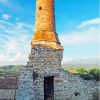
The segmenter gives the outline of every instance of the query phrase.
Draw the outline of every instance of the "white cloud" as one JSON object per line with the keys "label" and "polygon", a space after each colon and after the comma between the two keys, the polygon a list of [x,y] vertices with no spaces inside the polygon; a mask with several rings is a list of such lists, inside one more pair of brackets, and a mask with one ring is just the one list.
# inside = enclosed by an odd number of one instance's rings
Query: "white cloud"
{"label": "white cloud", "polygon": [[100,24],[100,18],[96,18],[94,19],[88,20],[81,23],[78,27],[79,28],[81,28],[92,25]]}
{"label": "white cloud", "polygon": [[4,29],[5,28],[0,22],[0,29]]}
{"label": "white cloud", "polygon": [[63,45],[81,45],[94,42],[98,42],[100,38],[99,35],[99,29],[95,27],[90,27],[89,29],[84,31],[85,32],[81,32],[69,33],[67,35],[67,33],[64,35],[60,36],[60,39]]}
{"label": "white cloud", "polygon": [[[80,29],[75,32],[69,33],[66,32],[66,34],[64,34],[58,37],[60,37],[60,40],[63,46],[66,47],[71,47],[73,50],[73,46],[75,49],[76,47],[78,51],[80,47],[81,48],[84,48],[88,46],[88,47],[91,45],[87,45],[89,44],[94,45],[94,44],[99,45],[97,46],[99,47],[100,39],[99,23],[100,23],[98,18],[97,17],[94,21],[94,19],[89,21],[84,21],[84,24],[79,25],[81,26],[81,31]],[[92,61],[94,63],[91,57],[90,59],[89,56],[83,55],[83,56],[82,58],[78,57],[80,56],[72,55],[76,57],[75,58],[73,57],[68,57],[64,56],[62,63],[69,63],[67,64],[76,63],[81,63],[81,65],[83,60],[84,65],[87,61],[87,63],[91,63],[92,65]],[[97,51],[96,53],[100,54],[98,53],[98,49],[100,48],[98,48],[97,47]],[[96,48],[92,48],[95,50]],[[93,57],[97,57],[96,55]],[[71,55],[72,50],[70,53]],[[86,50],[89,51],[89,49]],[[65,50],[64,54],[66,52]],[[78,54],[77,51],[76,54]],[[95,61],[96,63],[98,62],[96,61]],[[96,27],[95,25],[96,23]],[[75,54],[74,52],[73,54]],[[99,56],[98,54],[98,58]],[[92,54],[91,55],[92,57]],[[84,58],[85,57],[87,58]]]}
{"label": "white cloud", "polygon": [[62,61],[62,64],[64,64],[72,62],[75,58],[71,57],[64,57]]}
{"label": "white cloud", "polygon": [[62,60],[62,64],[67,64],[76,65],[80,64],[85,65],[83,64],[93,65],[97,64],[100,65],[100,61],[99,63],[100,59],[99,58],[89,57],[82,57],[78,58],[72,57],[65,57],[63,61]]}
{"label": "white cloud", "polygon": [[33,25],[26,24],[21,22],[18,22],[16,25],[17,30],[18,29],[25,28],[33,29]]}
{"label": "white cloud", "polygon": [[[34,27],[33,25],[21,22],[18,22],[14,24],[10,23],[9,22],[0,20],[0,24],[2,27],[3,32],[2,35],[4,38],[0,40],[0,43],[5,42],[4,43],[4,45],[2,45],[0,44],[0,64],[26,64],[27,60],[28,60],[28,56],[30,52],[30,44],[33,34],[33,27]],[[89,25],[88,29],[86,29],[82,28],[81,31],[77,31],[77,32],[70,33],[60,36],[59,35],[60,39],[60,40],[64,46],[70,46],[68,45],[72,46],[81,45],[94,42],[98,42],[100,37],[99,36],[99,28],[95,26],[94,27],[90,25]],[[63,63],[68,62],[68,63],[74,61],[74,59],[75,58],[71,57],[66,58],[64,55],[63,62]],[[9,39],[5,39],[5,37],[7,38]],[[1,37],[1,33],[0,35]]]}
{"label": "white cloud", "polygon": [[8,4],[8,0],[0,0],[0,3],[4,5],[7,5]]}
{"label": "white cloud", "polygon": [[4,65],[5,64],[26,64],[26,63],[28,60],[28,56],[30,52],[31,46],[30,48],[31,37],[32,37],[31,35],[33,34],[33,30],[32,29],[33,25],[24,23],[20,23],[22,22],[18,23],[18,22],[14,24],[10,23],[9,22],[0,20],[1,24],[4,28],[4,30],[3,28],[0,34],[1,37],[2,35],[2,39],[0,39],[0,43],[4,42],[3,43],[3,45],[0,44],[0,64]]}
{"label": "white cloud", "polygon": [[0,54],[0,63],[1,65],[5,65],[6,63],[6,65],[17,64],[24,64],[25,66],[26,62],[27,60],[28,62],[28,55],[26,54],[22,54],[19,52],[18,52],[13,56],[11,58],[11,54]]}
{"label": "white cloud", "polygon": [[[63,45],[81,45],[94,42],[99,42],[100,38],[100,34],[98,33],[100,33],[99,29],[100,31],[99,26],[100,22],[100,18],[96,18],[94,19],[82,22],[82,24],[77,27],[81,28],[82,29],[72,33],[67,33],[61,36],[60,35],[60,39]],[[92,25],[96,25],[97,26],[92,26]]]}
{"label": "white cloud", "polygon": [[3,20],[0,20],[0,24],[2,24],[2,26],[6,26],[5,25],[9,27],[9,26],[12,27],[15,25],[13,24]]}
{"label": "white cloud", "polygon": [[19,21],[21,19],[17,18],[16,17],[16,21]]}
{"label": "white cloud", "polygon": [[4,20],[8,20],[10,17],[11,16],[7,14],[3,14],[2,17]]}
{"label": "white cloud", "polygon": [[30,50],[29,51],[30,48],[29,43],[30,45],[29,41],[31,40],[24,39],[24,42],[22,42],[18,40],[14,40],[14,38],[11,39],[5,43],[3,48],[3,52],[1,52],[0,57],[0,63],[3,64],[25,64],[27,62],[28,58],[28,57]]}

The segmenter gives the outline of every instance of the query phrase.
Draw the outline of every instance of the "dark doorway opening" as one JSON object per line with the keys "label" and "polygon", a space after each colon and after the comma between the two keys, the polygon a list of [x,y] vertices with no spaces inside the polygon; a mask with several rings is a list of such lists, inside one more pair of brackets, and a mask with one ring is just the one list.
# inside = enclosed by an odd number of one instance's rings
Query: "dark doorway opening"
{"label": "dark doorway opening", "polygon": [[51,77],[44,77],[44,100],[54,100],[54,76],[49,76]]}

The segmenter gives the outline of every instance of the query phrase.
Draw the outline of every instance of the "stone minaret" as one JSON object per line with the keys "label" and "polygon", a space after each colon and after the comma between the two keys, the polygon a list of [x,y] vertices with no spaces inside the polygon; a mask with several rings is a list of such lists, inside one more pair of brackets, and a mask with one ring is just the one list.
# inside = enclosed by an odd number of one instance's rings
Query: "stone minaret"
{"label": "stone minaret", "polygon": [[[16,92],[16,100],[91,100],[93,99],[88,99],[88,91],[86,91],[87,87],[80,81],[82,80],[78,78],[71,75],[65,71],[61,68],[61,64],[63,53],[63,48],[60,43],[56,32],[55,23],[54,0],[36,0],[36,16],[35,31],[33,39],[31,43],[31,52],[29,56],[29,60],[24,68],[22,68],[21,73],[19,79],[18,89]],[[84,91],[85,89],[85,93]]]}
{"label": "stone minaret", "polygon": [[44,46],[51,47],[58,49],[63,49],[60,44],[57,33],[56,34],[55,19],[55,11],[54,4],[54,0],[36,0],[36,18],[35,27],[35,31],[32,43],[32,47],[34,47],[36,45],[40,45]]}

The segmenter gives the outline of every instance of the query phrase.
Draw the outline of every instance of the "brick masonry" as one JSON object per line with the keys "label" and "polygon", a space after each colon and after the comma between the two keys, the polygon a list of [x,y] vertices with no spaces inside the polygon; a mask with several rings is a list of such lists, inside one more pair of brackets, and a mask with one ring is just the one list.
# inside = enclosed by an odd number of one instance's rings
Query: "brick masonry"
{"label": "brick masonry", "polygon": [[54,6],[54,0],[36,0],[36,20],[35,27],[35,31],[39,31],[44,30],[50,32],[54,32],[55,30],[55,21]]}
{"label": "brick masonry", "polygon": [[35,26],[35,30],[32,42],[31,43],[32,47],[39,45],[44,46],[50,47],[58,49],[64,49],[62,48],[64,47],[60,46],[60,42],[58,36],[56,32],[55,21],[55,11],[54,4],[54,0],[36,0],[36,19]]}

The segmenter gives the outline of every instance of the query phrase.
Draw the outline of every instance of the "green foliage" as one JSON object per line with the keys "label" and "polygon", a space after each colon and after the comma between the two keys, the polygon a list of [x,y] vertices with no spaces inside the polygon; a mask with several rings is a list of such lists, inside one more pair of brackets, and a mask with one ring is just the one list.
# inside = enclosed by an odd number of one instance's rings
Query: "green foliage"
{"label": "green foliage", "polygon": [[11,67],[13,68],[2,68],[4,67],[0,68],[0,77],[15,77],[19,75],[21,67],[22,67],[24,66],[15,65],[13,66]]}
{"label": "green foliage", "polygon": [[94,68],[95,69],[91,69],[89,72],[89,74],[93,76],[93,78],[97,81],[99,81],[100,77],[100,69]]}
{"label": "green foliage", "polygon": [[82,68],[81,68],[77,70],[79,74],[88,74],[88,71],[86,69]]}
{"label": "green foliage", "polygon": [[0,69],[0,73],[6,72],[2,69]]}
{"label": "green foliage", "polygon": [[87,70],[83,68],[77,70],[79,75],[84,79],[87,80],[94,80],[99,81],[100,79],[100,69],[96,68],[95,68],[88,70]]}

